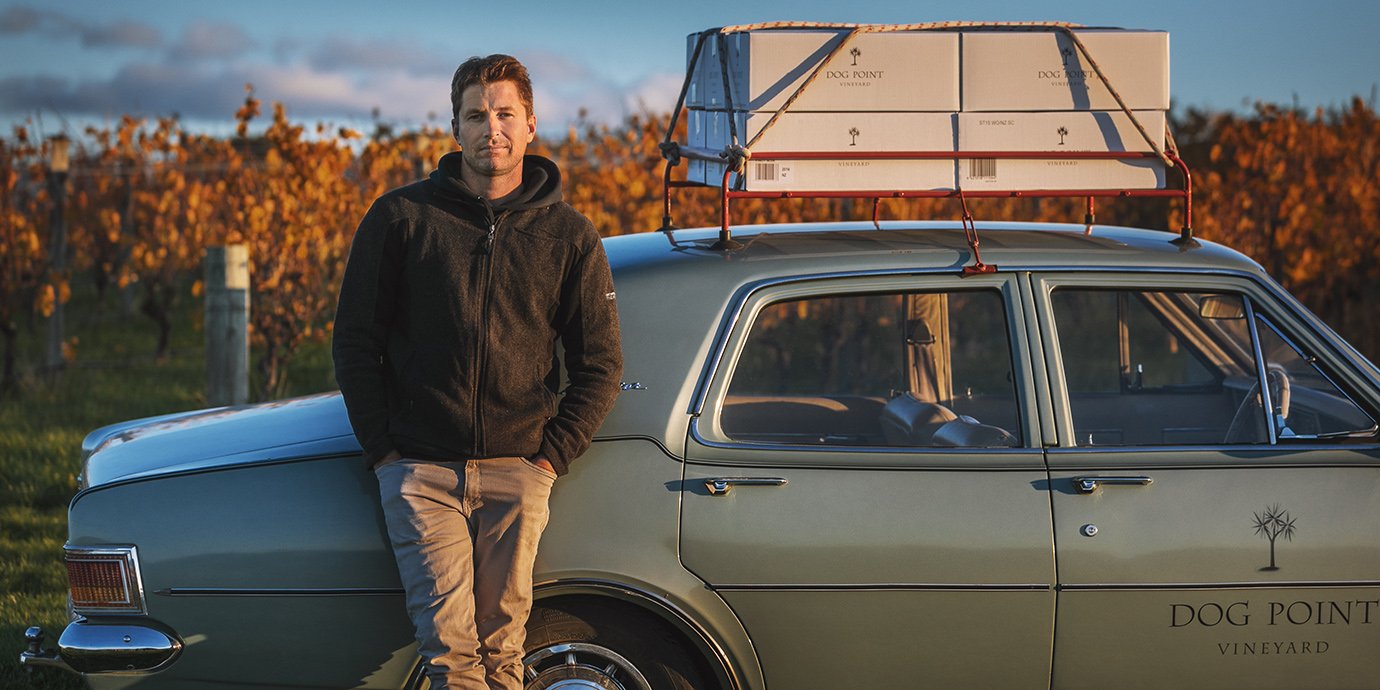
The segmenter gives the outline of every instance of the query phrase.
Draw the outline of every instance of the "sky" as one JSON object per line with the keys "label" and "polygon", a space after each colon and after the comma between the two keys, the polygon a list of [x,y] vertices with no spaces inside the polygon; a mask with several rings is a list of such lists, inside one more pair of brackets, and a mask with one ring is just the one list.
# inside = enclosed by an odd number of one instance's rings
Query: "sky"
{"label": "sky", "polygon": [[232,0],[213,3],[190,0],[0,0],[0,137],[25,120],[42,135],[116,121],[125,113],[146,118],[178,114],[189,128],[228,133],[248,82],[263,102],[282,101],[291,120],[360,126],[379,120],[400,129],[449,124],[449,77],[465,57],[504,51],[526,62],[534,80],[539,133],[561,133],[584,112],[589,120],[615,124],[630,112],[671,110],[684,74],[686,34],[712,27],[775,20],[886,23],[956,20],[1011,21],[1050,20],[1169,31],[1171,44],[1171,88],[1177,108],[1247,111],[1258,101],[1312,108],[1346,105],[1354,95],[1373,102],[1380,79],[1380,3],[1375,0],[1245,1],[972,0],[950,4],[889,0],[790,0],[720,1],[603,0],[596,2],[425,0],[390,3],[335,0]]}

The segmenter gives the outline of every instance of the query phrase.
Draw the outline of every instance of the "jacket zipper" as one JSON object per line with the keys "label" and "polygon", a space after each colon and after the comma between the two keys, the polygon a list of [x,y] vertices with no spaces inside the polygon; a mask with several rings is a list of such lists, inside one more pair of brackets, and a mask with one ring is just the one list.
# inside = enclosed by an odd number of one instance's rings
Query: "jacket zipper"
{"label": "jacket zipper", "polygon": [[477,457],[487,456],[486,441],[484,433],[483,396],[487,375],[487,358],[489,331],[489,315],[492,290],[493,256],[495,250],[497,227],[509,212],[505,211],[495,217],[491,206],[481,199],[487,211],[489,223],[487,234],[483,242],[483,258],[481,262],[481,271],[483,290],[479,326],[479,334],[475,351],[475,371],[473,391],[473,409],[472,413],[475,451]]}

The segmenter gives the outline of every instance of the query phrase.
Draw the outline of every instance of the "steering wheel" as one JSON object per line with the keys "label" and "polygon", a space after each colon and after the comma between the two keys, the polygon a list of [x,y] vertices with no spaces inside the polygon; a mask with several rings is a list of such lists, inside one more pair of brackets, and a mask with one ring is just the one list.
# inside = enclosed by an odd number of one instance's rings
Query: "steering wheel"
{"label": "steering wheel", "polygon": [[[1261,425],[1261,410],[1260,381],[1256,380],[1248,390],[1234,414],[1225,436],[1224,443],[1232,444],[1258,441],[1267,436]],[[1291,381],[1286,370],[1281,364],[1267,364],[1267,377],[1272,405],[1274,407],[1272,420],[1288,418],[1291,400]]]}

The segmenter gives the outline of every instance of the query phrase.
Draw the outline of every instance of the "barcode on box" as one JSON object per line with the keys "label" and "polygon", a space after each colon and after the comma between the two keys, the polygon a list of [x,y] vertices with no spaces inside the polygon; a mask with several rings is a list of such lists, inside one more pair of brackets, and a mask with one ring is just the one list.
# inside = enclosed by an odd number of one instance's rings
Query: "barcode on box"
{"label": "barcode on box", "polygon": [[987,158],[983,159],[970,159],[970,169],[969,178],[995,178],[997,175],[997,160],[993,158]]}
{"label": "barcode on box", "polygon": [[753,169],[752,180],[757,181],[776,181],[778,178],[778,170],[779,164],[774,162],[756,162],[752,164]]}

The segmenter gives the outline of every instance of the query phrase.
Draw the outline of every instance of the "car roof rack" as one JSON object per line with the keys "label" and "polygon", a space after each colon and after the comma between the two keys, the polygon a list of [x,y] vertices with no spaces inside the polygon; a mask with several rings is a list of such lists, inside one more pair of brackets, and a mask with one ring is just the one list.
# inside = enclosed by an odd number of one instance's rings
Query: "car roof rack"
{"label": "car roof rack", "polygon": [[[671,189],[715,187],[705,183],[671,179],[671,170],[687,158],[727,164],[720,185],[720,234],[712,249],[729,251],[742,247],[729,233],[732,199],[845,198],[873,200],[873,223],[878,228],[878,212],[882,199],[925,198],[958,198],[964,230],[973,254],[973,263],[963,268],[964,275],[995,272],[996,266],[982,263],[975,223],[966,201],[970,198],[1086,198],[1087,208],[1084,221],[1089,233],[1094,222],[1096,198],[1182,198],[1185,221],[1173,243],[1185,250],[1199,246],[1192,232],[1192,176],[1167,126],[1161,140],[1146,130],[1073,30],[1095,28],[1060,22],[938,22],[903,24],[873,24],[794,22],[772,22],[715,28],[698,33],[666,135],[659,148],[666,162],[663,178],[663,231],[672,230]],[[898,151],[857,153],[809,151],[754,153],[752,148],[824,70],[825,66],[859,34],[904,31],[962,31],[1056,32],[1068,37],[1153,152],[1108,151],[1104,152],[990,151]],[[972,159],[1100,160],[1157,159],[1180,173],[1182,184],[1178,189],[996,190],[964,190],[957,180],[953,190],[787,191],[751,191],[731,188],[730,180],[734,172],[742,172],[748,160],[885,160]],[[729,83],[726,44],[726,35],[748,31],[822,29],[847,32],[751,140],[741,145],[735,117],[727,117],[731,144],[721,151],[692,147],[674,140],[674,132],[706,41],[717,40],[726,112],[734,111]]]}

